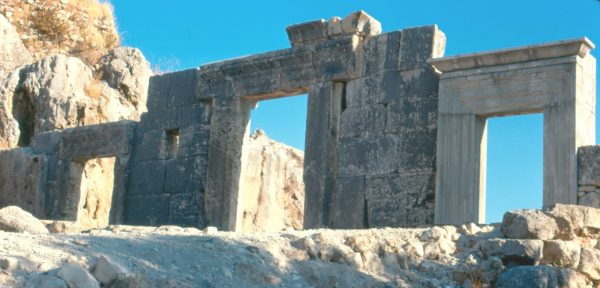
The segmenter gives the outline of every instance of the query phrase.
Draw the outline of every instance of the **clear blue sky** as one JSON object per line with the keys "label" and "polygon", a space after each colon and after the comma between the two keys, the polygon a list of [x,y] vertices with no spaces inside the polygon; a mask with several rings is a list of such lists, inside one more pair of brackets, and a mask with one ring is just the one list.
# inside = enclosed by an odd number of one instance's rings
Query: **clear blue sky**
{"label": "clear blue sky", "polygon": [[[292,24],[334,16],[343,17],[356,10],[364,10],[382,23],[384,32],[420,25],[438,24],[447,36],[446,56],[586,36],[600,46],[600,2],[596,0],[565,0],[455,1],[442,0],[434,1],[331,1],[323,0],[281,1],[182,1],[112,0],[125,46],[139,47],[152,64],[158,64],[162,69],[173,70],[196,67],[204,63],[289,47],[285,26]],[[499,222],[504,211],[514,208],[540,208],[542,199],[542,115],[531,115],[514,117],[490,119],[488,134],[487,222]],[[262,128],[273,138],[303,150],[306,113],[306,97],[293,97],[263,102],[253,113],[253,128]],[[600,54],[592,51],[597,58]]]}

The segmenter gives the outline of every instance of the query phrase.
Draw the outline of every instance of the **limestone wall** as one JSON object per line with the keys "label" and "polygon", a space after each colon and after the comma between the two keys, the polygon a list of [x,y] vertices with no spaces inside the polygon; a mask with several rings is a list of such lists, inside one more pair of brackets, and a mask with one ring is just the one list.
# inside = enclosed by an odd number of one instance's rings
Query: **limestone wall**
{"label": "limestone wall", "polygon": [[578,150],[578,204],[593,207],[600,208],[600,145],[593,146],[580,147]]}

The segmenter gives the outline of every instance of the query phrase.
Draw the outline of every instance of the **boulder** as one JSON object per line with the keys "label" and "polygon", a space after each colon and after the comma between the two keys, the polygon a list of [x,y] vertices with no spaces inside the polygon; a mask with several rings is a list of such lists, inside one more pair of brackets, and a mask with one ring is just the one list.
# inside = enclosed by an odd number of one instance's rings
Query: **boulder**
{"label": "boulder", "polygon": [[559,267],[570,268],[576,268],[579,264],[581,247],[577,242],[571,241],[553,240],[544,241],[543,256],[541,263],[543,264],[547,264]]}
{"label": "boulder", "polygon": [[581,251],[579,266],[577,270],[584,274],[591,280],[596,281],[600,280],[600,250],[586,248],[582,248]]}
{"label": "boulder", "polygon": [[100,256],[96,261],[96,263],[92,270],[93,275],[99,282],[105,286],[108,286],[112,283],[119,278],[123,278],[131,273],[125,267],[111,259],[110,259],[105,256]]}
{"label": "boulder", "polygon": [[504,215],[501,227],[501,231],[507,238],[522,239],[535,239],[546,240],[553,239],[558,230],[558,226],[553,218],[548,216],[539,210],[533,209],[524,209],[522,210],[514,210],[506,212]]}
{"label": "boulder", "polygon": [[0,13],[0,35],[2,35],[0,43],[0,82],[11,72],[17,67],[32,62],[33,60],[30,54],[24,45],[19,35],[15,29],[5,17]]}
{"label": "boulder", "polygon": [[120,47],[112,50],[106,55],[101,58],[97,66],[97,70],[100,75],[100,79],[104,81],[111,88],[117,90],[122,98],[121,103],[125,103],[131,106],[129,110],[134,113],[127,118],[131,120],[139,120],[140,115],[146,111],[146,103],[149,83],[149,79],[152,73],[149,62],[145,58],[139,49],[127,47]]}
{"label": "boulder", "polygon": [[484,256],[488,258],[493,256],[501,259],[505,266],[510,267],[516,265],[537,265],[541,261],[543,246],[543,241],[539,240],[527,240],[505,239],[491,239],[487,240],[483,240],[480,244],[480,249]]}
{"label": "boulder", "polygon": [[9,206],[4,208],[0,209],[0,230],[10,232],[17,232],[40,233],[49,233],[48,230],[42,222],[29,213],[16,206]]}
{"label": "boulder", "polygon": [[92,70],[79,59],[58,54],[43,58],[38,62],[22,67],[18,73],[19,79],[11,81],[12,87],[6,87],[6,92],[12,92],[12,97],[7,94],[7,99],[12,99],[13,103],[12,116],[20,125],[20,145],[28,145],[32,136],[38,133],[74,127],[82,125],[99,123],[98,107],[94,98],[99,96],[90,88],[93,84]]}
{"label": "boulder", "polygon": [[57,271],[57,276],[64,280],[70,288],[98,288],[100,287],[98,283],[90,273],[80,265],[75,263],[67,263]]}
{"label": "boulder", "polygon": [[64,280],[53,275],[45,274],[39,274],[33,277],[32,277],[26,282],[25,287],[48,288],[68,288],[67,284]]}
{"label": "boulder", "polygon": [[562,239],[573,239],[577,236],[585,236],[589,233],[600,231],[600,209],[575,205],[555,204],[549,207],[545,207],[543,211],[548,215],[555,219],[559,229],[559,237]]}
{"label": "boulder", "polygon": [[518,266],[507,270],[505,272],[501,273],[496,284],[496,287],[501,288],[530,288],[535,287],[539,288],[578,287],[582,287],[579,285],[585,283],[582,279],[578,279],[577,275],[572,270],[562,269],[546,266]]}

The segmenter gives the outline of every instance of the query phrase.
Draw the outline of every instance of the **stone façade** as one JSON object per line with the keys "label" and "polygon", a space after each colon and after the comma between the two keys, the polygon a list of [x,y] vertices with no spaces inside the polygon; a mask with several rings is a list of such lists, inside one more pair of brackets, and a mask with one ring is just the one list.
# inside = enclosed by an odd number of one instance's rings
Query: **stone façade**
{"label": "stone fa\u00e7ade", "polygon": [[[215,226],[223,230],[241,230],[243,198],[240,178],[244,160],[251,108],[260,100],[309,94],[304,171],[305,193],[304,228],[350,228],[419,226],[434,223],[436,183],[436,151],[438,143],[438,92],[440,75],[427,60],[444,56],[445,36],[435,25],[411,28],[382,34],[379,22],[360,10],[342,19],[337,17],[289,26],[287,30],[292,48],[204,65],[199,68],[150,77],[147,110],[138,122],[126,121],[80,127],[35,135],[32,147],[1,151],[0,156],[4,171],[18,171],[29,175],[25,181],[5,181],[3,193],[13,188],[20,195],[3,201],[25,207],[39,217],[60,220],[75,220],[74,204],[80,196],[69,187],[69,169],[86,160],[103,157],[115,157],[115,179],[110,223],[144,225]],[[16,158],[23,159],[28,165],[17,165]]]}

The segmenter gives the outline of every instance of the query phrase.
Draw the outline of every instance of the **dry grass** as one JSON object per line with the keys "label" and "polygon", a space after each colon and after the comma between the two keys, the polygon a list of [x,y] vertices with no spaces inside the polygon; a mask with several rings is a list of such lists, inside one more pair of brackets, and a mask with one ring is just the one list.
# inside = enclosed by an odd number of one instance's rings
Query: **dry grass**
{"label": "dry grass", "polygon": [[84,91],[87,96],[94,99],[99,99],[102,95],[102,83],[99,79],[93,78],[93,80],[85,87]]}
{"label": "dry grass", "polygon": [[0,0],[0,13],[4,14],[15,27],[21,36],[25,45],[37,60],[47,55],[58,53],[79,57],[89,65],[94,65],[107,51],[120,45],[120,39],[113,14],[113,7],[106,1],[100,2],[96,0],[69,0],[64,3],[60,0],[37,0],[30,3],[23,0]]}

